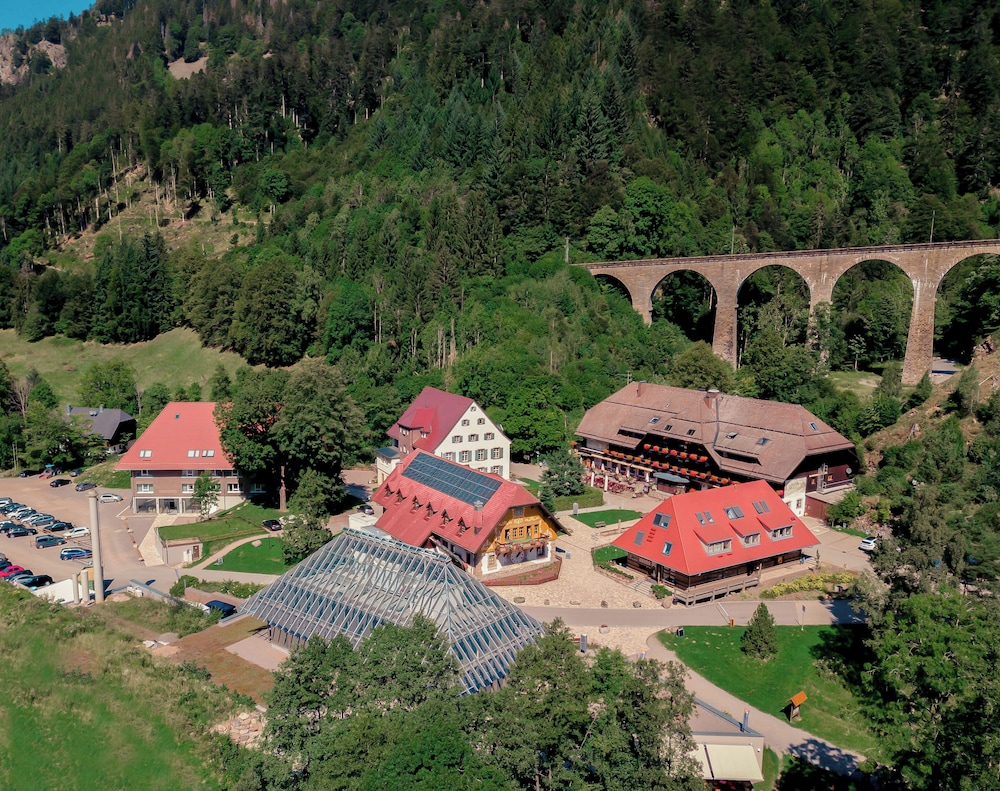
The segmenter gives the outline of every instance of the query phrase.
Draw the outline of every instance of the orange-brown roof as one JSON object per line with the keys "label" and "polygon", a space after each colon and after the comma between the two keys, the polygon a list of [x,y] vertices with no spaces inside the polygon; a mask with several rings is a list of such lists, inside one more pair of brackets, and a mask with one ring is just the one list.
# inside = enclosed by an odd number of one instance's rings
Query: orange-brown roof
{"label": "orange-brown roof", "polygon": [[630,384],[587,411],[576,432],[581,438],[636,449],[647,435],[668,442],[701,445],[719,470],[741,477],[758,478],[780,484],[789,479],[806,457],[840,451],[853,451],[854,444],[800,405],[645,383]]}
{"label": "orange-brown roof", "polygon": [[116,464],[116,470],[197,470],[230,469],[232,465],[222,448],[219,430],[214,419],[215,402],[172,402],[167,405]]}

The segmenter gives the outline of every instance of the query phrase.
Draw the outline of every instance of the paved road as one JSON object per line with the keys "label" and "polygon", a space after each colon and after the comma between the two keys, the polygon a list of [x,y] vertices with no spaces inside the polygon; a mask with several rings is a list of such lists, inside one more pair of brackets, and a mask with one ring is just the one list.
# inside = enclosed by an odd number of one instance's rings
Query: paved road
{"label": "paved road", "polygon": [[[541,621],[551,621],[558,617],[570,627],[588,628],[603,625],[626,628],[647,627],[657,630],[685,625],[727,626],[731,617],[737,625],[747,625],[760,601],[747,600],[710,603],[690,607],[676,606],[666,609],[656,607],[624,610],[620,609],[594,609],[555,607],[521,607],[524,611]],[[823,602],[817,601],[794,602],[784,601],[767,601],[767,605],[777,625],[824,625],[836,623],[859,623],[863,620],[853,609],[849,601],[836,600]]]}

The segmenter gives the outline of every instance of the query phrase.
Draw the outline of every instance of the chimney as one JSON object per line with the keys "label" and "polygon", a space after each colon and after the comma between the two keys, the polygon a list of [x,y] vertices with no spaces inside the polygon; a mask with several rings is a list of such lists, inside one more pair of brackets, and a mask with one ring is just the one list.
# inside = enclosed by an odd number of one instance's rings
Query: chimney
{"label": "chimney", "polygon": [[636,382],[636,397],[642,397],[643,386],[646,382],[646,380],[641,380]]}

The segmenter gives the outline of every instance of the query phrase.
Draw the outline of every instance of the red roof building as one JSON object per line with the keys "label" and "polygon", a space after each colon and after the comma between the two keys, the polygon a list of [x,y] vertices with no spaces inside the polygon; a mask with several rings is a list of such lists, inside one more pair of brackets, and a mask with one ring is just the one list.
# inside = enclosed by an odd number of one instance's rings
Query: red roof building
{"label": "red roof building", "polygon": [[371,499],[385,510],[375,525],[398,540],[416,547],[437,548],[459,562],[471,573],[480,576],[498,572],[520,563],[551,560],[551,542],[560,528],[556,520],[528,490],[495,474],[479,472],[418,449],[406,457],[375,490]]}
{"label": "red roof building", "polygon": [[218,485],[218,507],[224,508],[232,507],[244,499],[243,482],[224,453],[219,431],[214,418],[215,402],[171,402],[166,406],[117,463],[116,469],[131,471],[132,512],[180,513],[197,514],[199,509],[191,502],[195,479],[205,471]]}
{"label": "red roof building", "polygon": [[687,604],[703,601],[758,585],[761,569],[800,560],[803,549],[819,544],[818,540],[766,481],[757,481],[671,496],[615,540],[613,545],[627,553],[628,567],[649,575],[652,579],[673,589],[675,599]]}
{"label": "red roof building", "polygon": [[376,465],[379,484],[385,480],[399,462],[415,450],[423,450],[445,459],[470,466],[479,471],[492,473],[509,479],[510,441],[501,430],[472,399],[426,386],[403,414],[387,432],[392,446],[378,450]]}

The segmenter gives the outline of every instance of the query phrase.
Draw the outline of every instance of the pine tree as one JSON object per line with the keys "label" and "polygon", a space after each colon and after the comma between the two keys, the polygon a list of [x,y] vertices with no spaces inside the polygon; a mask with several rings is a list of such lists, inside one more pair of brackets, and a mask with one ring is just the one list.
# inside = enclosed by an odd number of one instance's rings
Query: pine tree
{"label": "pine tree", "polygon": [[777,636],[774,620],[765,603],[761,603],[752,617],[741,639],[741,648],[745,654],[765,661],[777,653]]}

